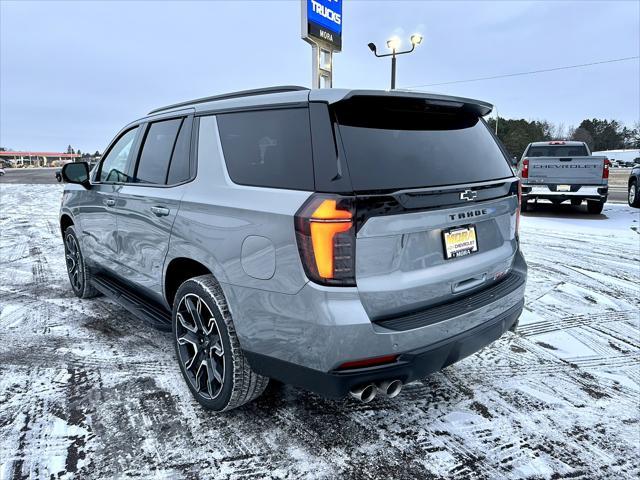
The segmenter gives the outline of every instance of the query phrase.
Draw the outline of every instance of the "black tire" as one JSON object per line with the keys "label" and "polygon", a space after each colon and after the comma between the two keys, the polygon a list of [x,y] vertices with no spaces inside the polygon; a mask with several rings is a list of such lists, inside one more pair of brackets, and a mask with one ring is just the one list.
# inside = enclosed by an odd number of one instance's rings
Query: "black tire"
{"label": "black tire", "polygon": [[588,200],[587,203],[587,209],[588,213],[593,214],[601,214],[604,206],[604,202],[598,201],[592,201]]}
{"label": "black tire", "polygon": [[574,206],[580,206],[582,203],[582,199],[572,199],[571,201],[571,205]]}
{"label": "black tire", "polygon": [[175,296],[172,315],[173,335],[176,354],[181,371],[189,389],[196,400],[205,408],[218,412],[234,409],[253,400],[263,393],[270,379],[253,372],[240,347],[233,322],[222,289],[212,275],[204,275],[184,281]]}
{"label": "black tire", "polygon": [[523,198],[521,201],[520,210],[522,212],[526,212],[528,208],[528,202],[527,200]]}
{"label": "black tire", "polygon": [[640,208],[640,192],[638,188],[638,184],[635,179],[630,182],[628,190],[628,204],[633,207]]}
{"label": "black tire", "polygon": [[91,282],[91,273],[85,261],[80,248],[80,243],[75,230],[74,226],[70,226],[64,231],[63,238],[65,253],[65,260],[70,283],[73,290],[76,296],[86,299],[95,297],[100,295],[99,291],[95,289]]}

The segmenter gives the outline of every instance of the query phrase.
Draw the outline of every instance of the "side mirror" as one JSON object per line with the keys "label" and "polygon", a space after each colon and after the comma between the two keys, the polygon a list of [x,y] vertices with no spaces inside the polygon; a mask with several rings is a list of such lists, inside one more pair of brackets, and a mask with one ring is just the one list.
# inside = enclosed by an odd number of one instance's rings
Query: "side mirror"
{"label": "side mirror", "polygon": [[79,184],[83,186],[88,189],[90,187],[89,176],[89,168],[87,162],[78,162],[76,163],[71,163],[65,164],[62,168],[61,172],[62,178],[65,182],[75,184]]}

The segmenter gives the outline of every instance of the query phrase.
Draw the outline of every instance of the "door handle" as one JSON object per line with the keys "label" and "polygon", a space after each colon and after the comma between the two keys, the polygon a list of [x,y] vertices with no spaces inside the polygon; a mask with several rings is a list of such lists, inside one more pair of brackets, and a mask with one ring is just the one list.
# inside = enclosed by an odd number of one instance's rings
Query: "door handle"
{"label": "door handle", "polygon": [[155,206],[150,209],[155,215],[159,217],[162,216],[168,216],[170,212],[170,210],[165,207]]}
{"label": "door handle", "polygon": [[105,205],[111,207],[115,206],[116,202],[115,199],[106,199],[104,202]]}

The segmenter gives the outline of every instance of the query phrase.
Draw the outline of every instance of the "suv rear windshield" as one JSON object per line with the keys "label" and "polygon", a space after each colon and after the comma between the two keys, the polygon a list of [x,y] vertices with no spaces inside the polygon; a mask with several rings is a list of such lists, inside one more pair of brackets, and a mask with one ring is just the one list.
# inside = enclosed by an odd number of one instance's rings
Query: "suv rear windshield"
{"label": "suv rear windshield", "polygon": [[542,146],[531,146],[526,156],[535,157],[565,157],[588,156],[587,148],[583,145],[575,145],[571,146],[563,145],[544,145]]}
{"label": "suv rear windshield", "polygon": [[334,104],[334,111],[341,135],[353,187],[355,191],[392,190],[471,183],[511,177],[513,174],[505,156],[484,122],[474,113],[465,111],[462,107],[454,108],[427,104],[422,100],[399,98],[355,98]]}

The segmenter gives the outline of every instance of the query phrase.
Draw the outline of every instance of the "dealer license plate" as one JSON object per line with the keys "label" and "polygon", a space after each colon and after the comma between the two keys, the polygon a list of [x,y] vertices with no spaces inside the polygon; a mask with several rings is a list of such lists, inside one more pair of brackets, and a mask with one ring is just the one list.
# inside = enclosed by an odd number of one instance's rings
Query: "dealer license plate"
{"label": "dealer license plate", "polygon": [[470,227],[458,228],[443,232],[445,250],[445,254],[447,259],[455,258],[468,255],[478,250],[476,235],[476,231],[474,226],[468,226]]}
{"label": "dealer license plate", "polygon": [[570,185],[557,185],[556,191],[561,192],[569,192],[571,188]]}

